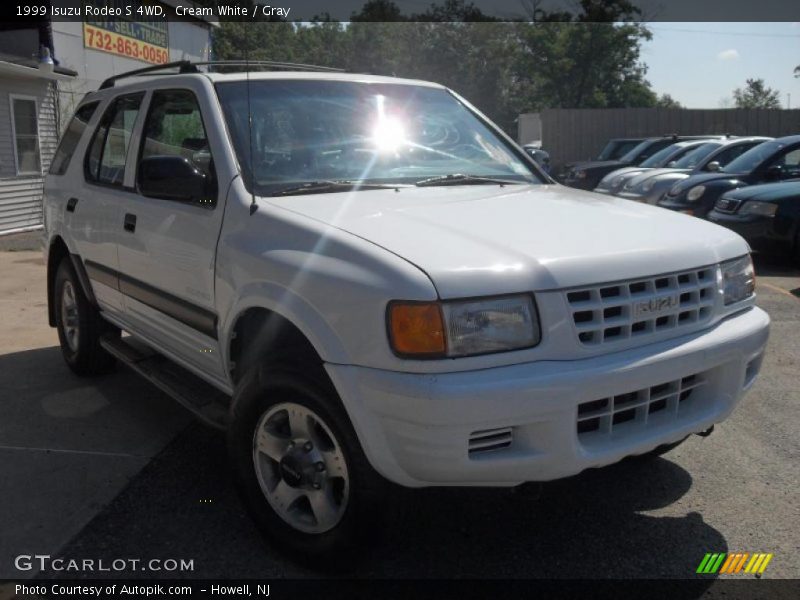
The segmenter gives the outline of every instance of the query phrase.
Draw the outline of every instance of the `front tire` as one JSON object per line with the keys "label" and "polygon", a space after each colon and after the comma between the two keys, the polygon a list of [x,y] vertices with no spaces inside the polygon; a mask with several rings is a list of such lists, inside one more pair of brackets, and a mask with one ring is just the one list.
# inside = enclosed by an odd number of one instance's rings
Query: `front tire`
{"label": "front tire", "polygon": [[119,329],[103,320],[96,308],[90,304],[84,293],[69,259],[64,257],[57,270],[54,289],[54,300],[56,325],[63,357],[70,369],[79,376],[92,376],[109,372],[115,366],[115,358],[103,349],[100,343],[100,337],[105,334],[119,335]]}
{"label": "front tire", "polygon": [[389,483],[375,472],[365,457],[351,423],[335,391],[329,383],[310,378],[290,369],[266,365],[253,367],[243,378],[234,397],[228,434],[228,448],[237,485],[248,510],[263,534],[301,562],[324,569],[346,560],[365,541],[381,530],[391,512],[387,505]]}

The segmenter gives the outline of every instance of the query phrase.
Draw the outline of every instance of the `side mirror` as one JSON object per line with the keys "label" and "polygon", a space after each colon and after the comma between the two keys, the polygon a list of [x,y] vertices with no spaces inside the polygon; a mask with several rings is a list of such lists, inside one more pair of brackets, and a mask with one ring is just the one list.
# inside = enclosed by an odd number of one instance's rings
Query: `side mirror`
{"label": "side mirror", "polygon": [[720,170],[721,166],[719,162],[717,161],[712,161],[706,166],[707,171],[712,172],[717,172]]}
{"label": "side mirror", "polygon": [[782,166],[778,165],[772,165],[766,170],[765,177],[768,180],[772,181],[781,179],[783,175],[783,170]]}
{"label": "side mirror", "polygon": [[174,200],[195,202],[205,204],[213,204],[215,200],[208,177],[191,163],[187,158],[179,156],[154,156],[143,159],[139,165],[138,181],[139,191],[146,196]]}

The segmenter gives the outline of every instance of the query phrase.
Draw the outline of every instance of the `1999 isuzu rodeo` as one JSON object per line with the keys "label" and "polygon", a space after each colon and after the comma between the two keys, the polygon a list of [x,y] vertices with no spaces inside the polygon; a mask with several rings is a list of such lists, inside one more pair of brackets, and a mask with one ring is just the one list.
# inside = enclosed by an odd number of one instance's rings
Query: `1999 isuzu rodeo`
{"label": "1999 isuzu rodeo", "polygon": [[47,177],[45,195],[49,316],[69,367],[80,376],[104,373],[120,359],[209,422],[226,429],[232,466],[245,501],[261,529],[286,548],[308,555],[350,547],[382,507],[391,486],[508,486],[560,478],[639,454],[659,452],[727,418],[760,370],[770,319],[754,303],[755,276],[746,241],[722,227],[666,210],[556,185],[514,142],[462,97],[435,83],[274,65],[271,71],[220,72],[182,61],[158,77],[147,76],[152,69],[114,77],[82,101],[64,136]]}

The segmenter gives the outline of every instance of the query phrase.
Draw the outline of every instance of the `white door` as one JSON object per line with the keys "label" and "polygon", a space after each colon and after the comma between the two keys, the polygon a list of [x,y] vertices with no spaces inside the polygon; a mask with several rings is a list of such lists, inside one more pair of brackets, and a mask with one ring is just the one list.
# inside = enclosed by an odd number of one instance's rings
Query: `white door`
{"label": "white door", "polygon": [[[224,208],[212,156],[219,141],[207,134],[202,114],[211,109],[198,99],[207,97],[187,82],[179,88],[157,89],[149,93],[145,117],[137,143],[138,164],[131,182],[138,192],[125,199],[122,216],[125,230],[119,241],[120,288],[124,299],[125,319],[134,329],[213,379],[224,381],[217,336],[217,318],[214,294],[215,256]],[[191,186],[183,185],[181,177],[192,172],[205,179],[204,193],[191,198],[185,196]],[[143,173],[153,175],[163,177],[155,187],[143,188]]]}
{"label": "white door", "polygon": [[[123,200],[133,193],[123,185],[132,138],[144,96],[142,92],[118,96],[100,108],[91,122],[95,127],[87,143],[79,145],[70,160],[66,177],[52,176],[48,196],[64,206],[64,223],[74,247],[70,250],[80,255],[92,284],[92,289],[101,309],[119,315],[123,309],[117,278],[118,261],[117,244],[121,232],[119,224]],[[70,127],[78,128],[80,123],[71,123]]]}

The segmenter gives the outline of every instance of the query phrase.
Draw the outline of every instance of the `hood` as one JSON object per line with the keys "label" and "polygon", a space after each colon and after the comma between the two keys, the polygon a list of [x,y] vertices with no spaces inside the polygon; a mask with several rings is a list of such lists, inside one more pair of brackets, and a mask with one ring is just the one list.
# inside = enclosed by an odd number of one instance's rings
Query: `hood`
{"label": "hood", "polygon": [[631,163],[617,160],[610,160],[608,161],[588,161],[570,164],[570,168],[574,170],[610,169],[628,166]]}
{"label": "hood", "polygon": [[648,169],[640,167],[632,166],[616,169],[604,177],[610,180],[614,179],[620,176],[628,177],[636,175]]}
{"label": "hood", "polygon": [[264,201],[333,226],[371,242],[403,258],[428,274],[442,299],[524,291],[555,289],[655,275],[711,264],[746,253],[749,248],[740,236],[706,221],[651,206],[556,185],[537,185],[432,187],[361,191],[345,193],[263,198]]}
{"label": "hood", "polygon": [[692,175],[687,178],[673,187],[672,192],[679,193],[683,192],[692,187],[699,185],[707,185],[713,182],[726,180],[731,182],[746,181],[747,174],[724,173],[722,172],[716,172],[712,173],[700,173]]}
{"label": "hood", "polygon": [[659,168],[644,171],[636,175],[629,183],[630,187],[633,187],[642,184],[644,181],[652,179],[665,180],[671,179],[678,180],[688,177],[689,170],[685,169],[679,169]]}
{"label": "hood", "polygon": [[645,169],[638,167],[633,166],[616,169],[605,175],[598,185],[608,188],[618,177],[622,177],[626,180],[642,172]]}
{"label": "hood", "polygon": [[796,180],[782,182],[751,186],[740,188],[726,194],[726,197],[743,201],[747,200],[776,201],[795,197],[800,198],[800,181]]}

